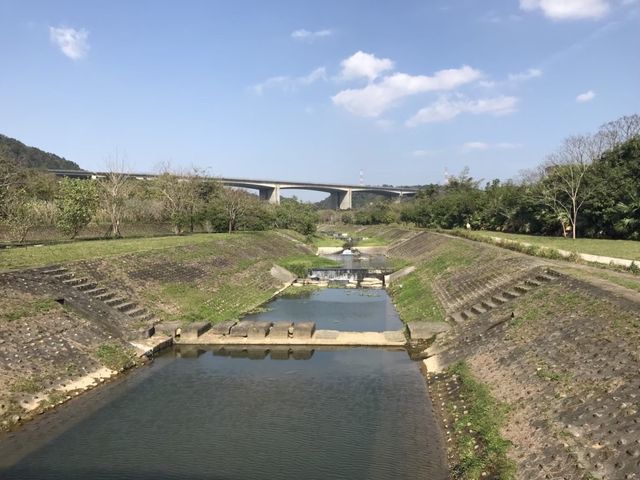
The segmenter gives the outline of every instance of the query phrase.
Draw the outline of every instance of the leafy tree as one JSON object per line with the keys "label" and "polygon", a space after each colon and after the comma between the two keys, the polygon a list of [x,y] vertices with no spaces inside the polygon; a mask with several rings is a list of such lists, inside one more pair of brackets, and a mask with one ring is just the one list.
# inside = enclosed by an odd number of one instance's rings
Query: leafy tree
{"label": "leafy tree", "polygon": [[319,215],[316,209],[311,204],[299,202],[295,197],[291,199],[283,198],[280,204],[275,209],[275,224],[276,228],[292,229],[304,235],[313,235],[316,231],[319,220]]}
{"label": "leafy tree", "polygon": [[65,178],[60,183],[58,192],[55,201],[59,211],[57,221],[57,225],[60,230],[74,239],[80,231],[89,224],[95,213],[98,205],[98,189],[95,181]]}

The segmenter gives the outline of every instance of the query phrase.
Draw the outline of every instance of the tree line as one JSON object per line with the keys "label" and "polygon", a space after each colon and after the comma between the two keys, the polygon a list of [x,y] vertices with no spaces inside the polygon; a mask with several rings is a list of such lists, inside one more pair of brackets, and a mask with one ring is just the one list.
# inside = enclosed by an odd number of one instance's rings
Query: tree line
{"label": "tree line", "polygon": [[0,220],[14,241],[23,242],[35,227],[53,226],[70,238],[74,238],[91,223],[106,226],[104,236],[116,238],[123,235],[122,225],[140,223],[169,224],[175,234],[198,231],[231,233],[240,230],[262,230],[274,228],[292,229],[304,235],[313,235],[320,218],[314,206],[292,199],[282,199],[280,206],[260,201],[258,197],[243,190],[223,187],[218,181],[207,177],[197,170],[175,171],[168,165],[163,166],[156,177],[144,180],[136,179],[125,174],[123,162],[117,159],[112,161],[105,176],[94,180],[64,178],[60,180],[43,170],[29,169],[0,156]]}
{"label": "tree line", "polygon": [[421,227],[452,229],[467,227],[505,232],[548,235],[581,236],[596,238],[640,239],[640,115],[630,115],[605,124],[594,134],[570,136],[536,168],[522,173],[518,179],[503,181],[497,179],[487,182],[471,177],[467,167],[459,175],[451,177],[444,185],[434,184],[423,187],[413,200],[400,204],[378,202],[367,206],[356,212],[343,215],[342,221],[367,224],[402,222],[409,222]]}

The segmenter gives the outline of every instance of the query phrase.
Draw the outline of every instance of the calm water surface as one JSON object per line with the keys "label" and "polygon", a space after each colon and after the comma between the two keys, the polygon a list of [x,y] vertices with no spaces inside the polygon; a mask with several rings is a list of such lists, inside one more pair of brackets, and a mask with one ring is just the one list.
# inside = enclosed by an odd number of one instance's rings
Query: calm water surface
{"label": "calm water surface", "polygon": [[307,298],[279,298],[267,304],[268,311],[246,317],[251,320],[286,321],[298,322],[305,321],[315,321],[317,329],[327,329],[347,331],[375,331],[398,330],[404,327],[386,291],[373,289],[351,289],[329,288],[315,291]]}
{"label": "calm water surface", "polygon": [[211,350],[176,349],[156,359],[153,365],[131,375],[123,382],[98,390],[100,397],[79,399],[42,422],[33,422],[12,437],[0,439],[0,477],[4,479],[160,479],[292,479],[445,479],[444,455],[424,381],[416,364],[410,361],[405,352],[379,349],[353,349],[307,352],[299,357],[307,360],[276,360],[269,356],[260,361],[240,357],[248,355],[216,356]]}

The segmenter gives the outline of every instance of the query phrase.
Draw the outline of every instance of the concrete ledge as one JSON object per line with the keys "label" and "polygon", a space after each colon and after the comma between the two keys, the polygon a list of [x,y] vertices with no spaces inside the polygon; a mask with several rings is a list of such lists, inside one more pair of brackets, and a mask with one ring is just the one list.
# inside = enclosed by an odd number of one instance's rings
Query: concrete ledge
{"label": "concrete ledge", "polygon": [[289,333],[293,331],[293,322],[275,322],[269,332],[269,337],[273,339],[278,339],[285,340],[289,338]]}
{"label": "concrete ledge", "polygon": [[[232,346],[229,350],[231,356],[243,355],[234,350],[249,346],[286,346],[290,348],[294,346],[310,347],[315,346],[354,346],[403,347],[407,344],[404,336],[399,332],[354,332],[330,330],[318,330],[311,338],[297,338],[279,339],[268,336],[251,338],[247,337],[216,334],[210,331],[197,338],[186,340],[181,339],[179,344],[208,345],[215,345],[219,346],[226,345]],[[228,350],[226,346],[215,353],[222,355]],[[301,353],[301,358],[308,354]]]}
{"label": "concrete ledge", "polygon": [[230,333],[231,328],[237,324],[238,322],[235,320],[228,320],[230,321],[226,321],[216,324],[212,325],[211,330],[212,332],[223,335],[229,335]]}
{"label": "concrete ledge", "polygon": [[293,337],[297,339],[310,339],[314,334],[316,330],[315,322],[299,322],[294,325],[294,330]]}
{"label": "concrete ledge", "polygon": [[441,322],[431,322],[425,321],[423,322],[409,322],[407,325],[412,340],[428,340],[438,334],[448,331],[451,327],[447,323]]}
{"label": "concrete ledge", "polygon": [[204,322],[195,322],[187,325],[182,328],[181,340],[185,340],[193,338],[197,338],[207,331],[211,328],[211,323],[202,321]]}
{"label": "concrete ledge", "polygon": [[272,325],[272,322],[260,321],[255,321],[257,322],[252,322],[253,324],[249,326],[247,333],[247,338],[251,339],[256,338],[265,338],[270,329]]}
{"label": "concrete ledge", "polygon": [[230,330],[229,336],[234,337],[247,337],[249,328],[253,322],[244,320],[241,320],[231,327]]}

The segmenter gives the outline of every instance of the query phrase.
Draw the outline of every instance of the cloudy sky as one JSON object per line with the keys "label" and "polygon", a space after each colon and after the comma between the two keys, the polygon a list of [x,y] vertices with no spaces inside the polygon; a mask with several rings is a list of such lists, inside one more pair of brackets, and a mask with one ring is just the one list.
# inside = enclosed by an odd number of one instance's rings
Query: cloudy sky
{"label": "cloudy sky", "polygon": [[622,115],[640,112],[640,0],[472,0],[267,2],[261,1],[87,2],[0,0],[0,132],[70,159],[89,169],[104,169],[105,159],[116,151],[126,155],[131,171],[152,171],[160,162],[169,161],[180,167],[198,166],[215,175],[349,183],[358,183],[361,169],[367,184],[421,184],[441,181],[445,170],[455,174],[467,164],[476,178],[508,178],[540,162],[566,135],[588,132]]}

